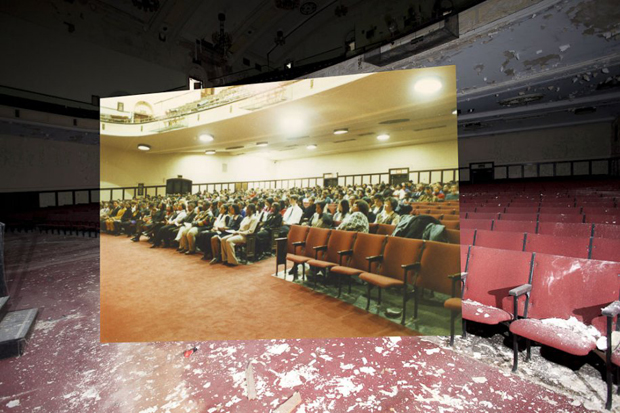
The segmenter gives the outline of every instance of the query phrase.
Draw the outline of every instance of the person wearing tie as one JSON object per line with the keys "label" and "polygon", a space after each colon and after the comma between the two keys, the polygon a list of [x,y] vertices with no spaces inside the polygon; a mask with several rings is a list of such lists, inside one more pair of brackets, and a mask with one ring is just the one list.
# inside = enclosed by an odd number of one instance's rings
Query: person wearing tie
{"label": "person wearing tie", "polygon": [[300,222],[303,214],[303,210],[298,206],[298,199],[299,199],[297,195],[291,195],[289,199],[290,204],[283,216],[283,225],[281,228],[280,235],[284,237],[288,234],[291,225],[298,225]]}

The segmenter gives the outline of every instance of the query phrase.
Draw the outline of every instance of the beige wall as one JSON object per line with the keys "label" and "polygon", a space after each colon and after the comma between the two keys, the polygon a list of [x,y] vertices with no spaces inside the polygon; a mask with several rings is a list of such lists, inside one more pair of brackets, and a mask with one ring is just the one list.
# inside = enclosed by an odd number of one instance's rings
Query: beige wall
{"label": "beige wall", "polygon": [[[200,155],[155,155],[133,151],[123,151],[102,147],[101,152],[101,187],[112,187],[135,186],[140,182],[148,186],[165,184],[166,179],[180,175],[197,183],[211,183],[311,177],[321,176],[325,173],[336,173],[343,175],[370,173],[387,173],[390,168],[408,167],[412,170],[451,168],[457,167],[458,162],[456,141],[441,142],[360,152],[353,152],[335,155],[313,157],[275,162],[258,157],[245,155],[228,157]],[[222,166],[226,164],[226,173]]]}
{"label": "beige wall", "polygon": [[276,163],[276,172],[279,178],[287,178],[320,177],[325,173],[337,173],[341,175],[347,175],[367,173],[387,173],[390,168],[410,167],[410,171],[433,169],[454,168],[458,166],[457,141],[449,141],[383,149],[379,150],[365,151],[282,161]]}

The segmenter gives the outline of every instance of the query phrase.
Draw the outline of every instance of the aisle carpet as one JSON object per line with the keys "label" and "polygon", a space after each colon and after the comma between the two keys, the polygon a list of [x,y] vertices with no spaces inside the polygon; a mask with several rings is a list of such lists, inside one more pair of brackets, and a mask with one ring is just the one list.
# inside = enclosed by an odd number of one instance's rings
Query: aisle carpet
{"label": "aisle carpet", "polygon": [[243,340],[273,338],[314,338],[416,335],[416,332],[331,297],[315,292],[308,288],[273,277],[275,263],[273,258],[245,266],[229,267],[222,264],[210,266],[198,256],[186,256],[171,249],[150,249],[151,244],[145,242],[135,243],[126,238],[103,234],[101,238],[101,341],[106,342],[196,340]]}

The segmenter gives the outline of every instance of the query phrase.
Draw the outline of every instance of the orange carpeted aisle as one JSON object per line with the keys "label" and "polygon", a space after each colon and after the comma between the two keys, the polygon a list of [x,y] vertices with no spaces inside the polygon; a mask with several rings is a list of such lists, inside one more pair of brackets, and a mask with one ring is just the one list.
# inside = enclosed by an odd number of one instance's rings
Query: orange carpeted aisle
{"label": "orange carpeted aisle", "polygon": [[201,340],[288,338],[317,338],[404,335],[416,335],[413,331],[340,301],[272,276],[275,271],[274,258],[244,266],[230,267],[220,264],[212,266],[200,259],[200,255],[186,256],[171,249],[151,249],[148,242],[133,243],[127,237],[114,237],[102,233],[101,241],[101,342]]}

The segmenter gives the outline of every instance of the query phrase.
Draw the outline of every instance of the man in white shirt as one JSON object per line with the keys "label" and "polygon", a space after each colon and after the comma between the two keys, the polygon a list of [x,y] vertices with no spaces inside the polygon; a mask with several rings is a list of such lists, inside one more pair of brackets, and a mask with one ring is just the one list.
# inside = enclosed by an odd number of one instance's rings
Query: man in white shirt
{"label": "man in white shirt", "polygon": [[283,223],[288,226],[293,225],[299,225],[300,221],[303,214],[303,210],[297,205],[298,201],[298,197],[295,195],[290,196],[290,204],[285,213],[283,217]]}
{"label": "man in white shirt", "polygon": [[[254,233],[258,223],[258,217],[256,213],[256,208],[254,204],[250,203],[246,208],[246,216],[242,221],[238,230],[232,234],[225,236],[220,239],[221,255],[221,261],[230,265],[235,266],[239,264],[235,254],[235,245],[239,243],[246,243],[246,235]],[[216,256],[211,263],[212,264],[219,262],[219,260]]]}

